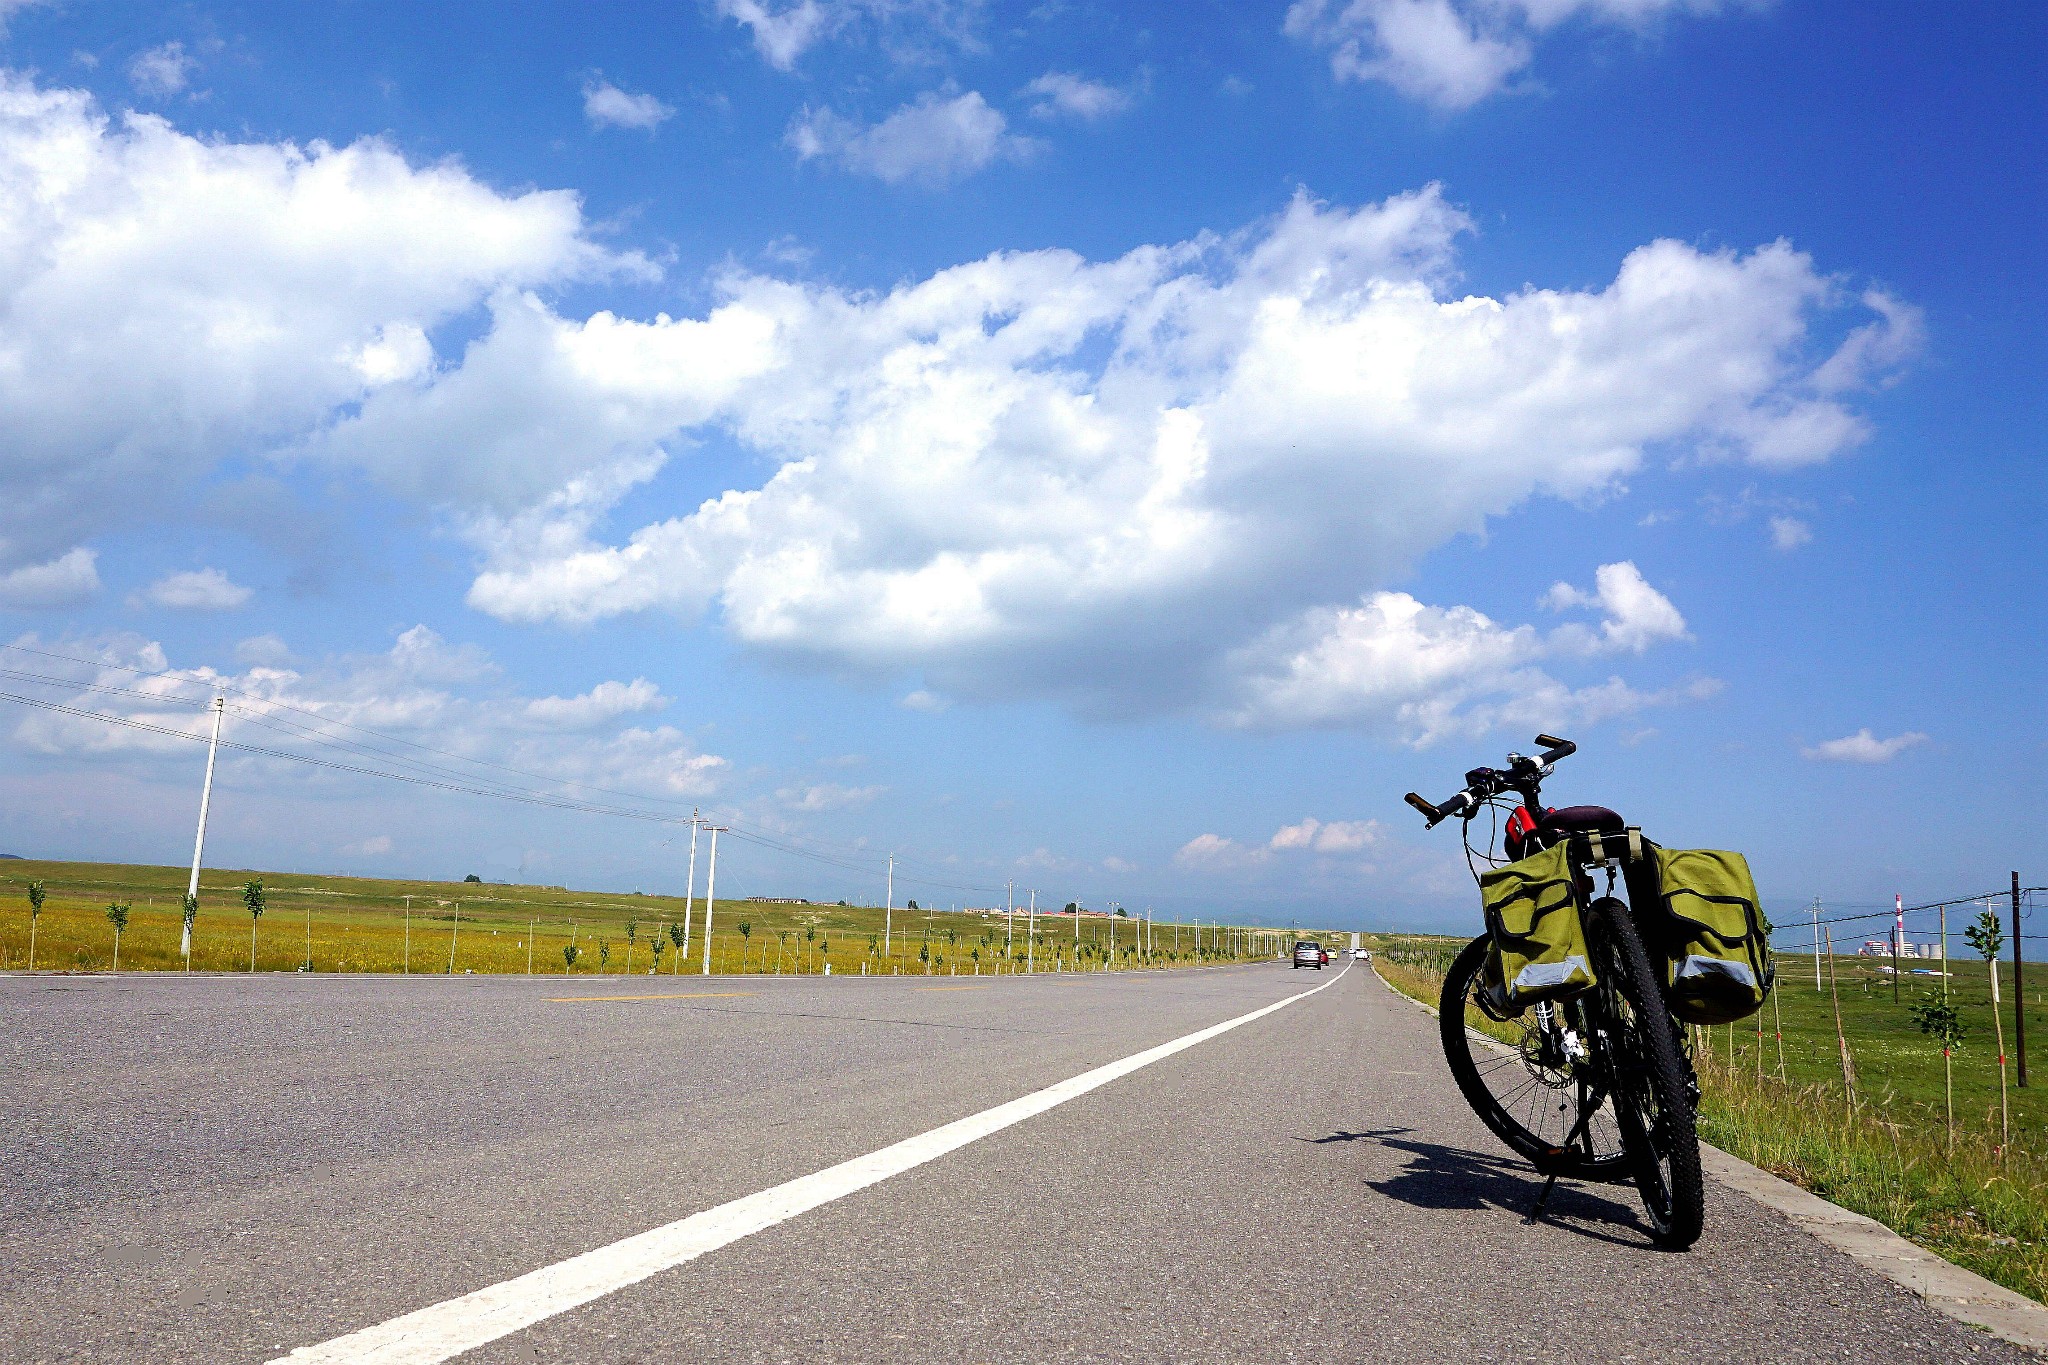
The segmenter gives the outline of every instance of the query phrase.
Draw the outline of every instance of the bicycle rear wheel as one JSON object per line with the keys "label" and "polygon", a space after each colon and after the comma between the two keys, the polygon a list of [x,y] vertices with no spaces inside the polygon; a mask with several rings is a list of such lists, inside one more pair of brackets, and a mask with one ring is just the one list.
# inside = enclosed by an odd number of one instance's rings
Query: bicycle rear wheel
{"label": "bicycle rear wheel", "polygon": [[[1439,1015],[1442,1046],[1454,1078],[1467,1103],[1498,1138],[1546,1175],[1595,1180],[1628,1180],[1632,1174],[1615,1114],[1598,1088],[1576,1002],[1525,1011],[1504,1023],[1493,1020],[1476,1003],[1490,940],[1482,934],[1458,954],[1444,982]],[[1595,1111],[1581,1127],[1588,1106]]]}
{"label": "bicycle rear wheel", "polygon": [[1626,905],[1615,897],[1596,899],[1586,914],[1588,944],[1600,982],[1587,1005],[1614,1089],[1613,1102],[1629,1164],[1659,1246],[1680,1251],[1694,1244],[1703,1228],[1703,1194],[1692,1079],[1655,972]]}

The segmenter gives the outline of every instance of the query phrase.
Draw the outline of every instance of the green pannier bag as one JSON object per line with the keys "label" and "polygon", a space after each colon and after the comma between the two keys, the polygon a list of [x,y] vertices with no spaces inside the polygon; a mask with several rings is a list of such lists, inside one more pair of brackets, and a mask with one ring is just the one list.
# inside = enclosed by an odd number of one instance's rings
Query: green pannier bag
{"label": "green pannier bag", "polygon": [[1508,1016],[1541,1002],[1571,997],[1597,984],[1589,959],[1578,897],[1573,885],[1567,845],[1561,842],[1549,849],[1481,875],[1481,893]]}
{"label": "green pannier bag", "polygon": [[1735,851],[1654,849],[1662,921],[1666,1003],[1671,1014],[1682,1022],[1703,1025],[1725,1024],[1754,1014],[1768,998],[1775,972],[1768,945],[1770,926],[1762,912],[1752,876],[1744,857]]}

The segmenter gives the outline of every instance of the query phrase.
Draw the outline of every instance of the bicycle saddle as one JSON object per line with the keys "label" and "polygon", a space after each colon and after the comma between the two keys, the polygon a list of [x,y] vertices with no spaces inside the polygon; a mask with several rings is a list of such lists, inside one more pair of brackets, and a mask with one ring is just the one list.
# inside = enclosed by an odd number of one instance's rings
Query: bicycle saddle
{"label": "bicycle saddle", "polygon": [[1538,827],[1540,830],[1570,834],[1577,833],[1622,833],[1626,827],[1622,816],[1610,809],[1593,804],[1547,809]]}

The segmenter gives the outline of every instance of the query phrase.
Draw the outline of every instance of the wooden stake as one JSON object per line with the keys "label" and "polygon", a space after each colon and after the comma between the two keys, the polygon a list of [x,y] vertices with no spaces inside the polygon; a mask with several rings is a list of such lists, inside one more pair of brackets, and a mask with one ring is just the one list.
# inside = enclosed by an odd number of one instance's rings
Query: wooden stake
{"label": "wooden stake", "polygon": [[2000,1110],[2001,1122],[2001,1156],[2003,1157],[2009,1144],[2009,1116],[2006,1079],[2006,1059],[2000,1010],[2000,992],[1997,955],[1993,954],[1987,963],[1990,975],[1992,1014],[1997,1037],[1999,1075],[2001,1096]]}
{"label": "wooden stake", "polygon": [[[1953,1103],[1952,1072],[1952,1049],[1949,1036],[1945,1032],[1943,1050],[1948,1153],[1953,1156],[1955,1129]],[[1942,1004],[1948,1006],[1950,998],[1946,927],[1946,904],[1940,906]]]}
{"label": "wooden stake", "polygon": [[1853,1115],[1855,1107],[1855,1076],[1853,1060],[1841,1020],[1838,991],[1836,981],[1834,956],[1830,931],[1825,930],[1829,989],[1832,999],[1843,1078],[1850,1111]]}
{"label": "wooden stake", "polygon": [[1781,1083],[1789,1084],[1782,1039],[1782,1021],[1777,992],[1774,988],[1771,994],[1774,1017],[1774,1032],[1778,1061],[1778,1073]]}

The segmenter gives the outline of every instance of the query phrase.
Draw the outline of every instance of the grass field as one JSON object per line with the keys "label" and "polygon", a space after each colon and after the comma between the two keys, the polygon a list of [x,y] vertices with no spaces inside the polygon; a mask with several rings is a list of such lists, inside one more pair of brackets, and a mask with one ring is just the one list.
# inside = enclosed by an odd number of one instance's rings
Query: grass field
{"label": "grass field", "polygon": [[[2009,1143],[2001,1126],[1997,1046],[1986,963],[1951,958],[1949,986],[1964,1032],[1945,1075],[1940,1042],[1923,1033],[1908,1011],[1916,1001],[1937,996],[1940,977],[1907,977],[1894,989],[1873,958],[1822,959],[1822,989],[1815,990],[1812,957],[1780,956],[1776,1003],[1748,1021],[1694,1033],[1695,1059],[1703,1090],[1700,1124],[1703,1139],[1882,1223],[1955,1262],[2035,1299],[2048,1300],[2048,1074],[2037,1073],[2023,1091],[2008,1068]],[[1376,966],[1394,988],[1434,1005],[1459,940],[1388,936],[1376,945]],[[2048,1066],[2048,992],[2030,984],[2024,1001],[2031,1060]],[[2009,962],[2001,970],[2007,1056],[2013,1057],[2013,996]],[[1845,1086],[1835,1009],[1837,999],[1856,1089],[1853,1106]],[[1953,1090],[1955,1129],[1949,1129],[1947,1094]],[[2048,988],[2048,963],[2030,979]]]}
{"label": "grass field", "polygon": [[[704,903],[694,904],[687,962],[667,931],[684,919],[683,898],[474,883],[422,882],[221,870],[203,873],[191,968],[204,971],[251,970],[252,918],[243,905],[243,885],[259,877],[265,888],[266,911],[253,923],[255,971],[521,973],[568,975],[643,973],[656,968],[664,974],[702,970]],[[884,907],[721,900],[714,913],[712,972],[859,973],[985,974],[1025,970],[1118,970],[1240,960],[1281,950],[1281,937],[1272,931],[1154,924],[1150,952],[1140,952],[1136,919],[1039,915],[1035,950],[1021,911],[1007,933],[1003,914],[894,909],[884,954]],[[0,970],[28,967],[32,924],[26,886],[42,880],[48,897],[33,927],[36,968],[101,972],[114,966],[115,931],[105,912],[115,902],[131,907],[120,941],[120,970],[180,970],[181,900],[189,871],[165,866],[0,861]]]}

